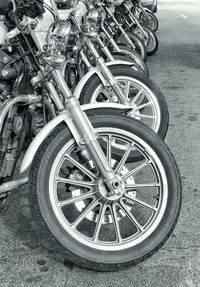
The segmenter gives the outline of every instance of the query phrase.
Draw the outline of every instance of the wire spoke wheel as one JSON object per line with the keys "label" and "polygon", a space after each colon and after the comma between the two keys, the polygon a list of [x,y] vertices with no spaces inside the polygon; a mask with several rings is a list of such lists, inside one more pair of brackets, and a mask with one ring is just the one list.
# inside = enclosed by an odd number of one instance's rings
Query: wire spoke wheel
{"label": "wire spoke wheel", "polygon": [[[75,263],[88,268],[98,270],[115,270],[143,260],[158,250],[172,231],[178,218],[180,207],[180,185],[179,176],[175,163],[166,147],[158,137],[146,127],[134,120],[123,116],[108,115],[102,114],[102,116],[93,116],[90,121],[94,127],[98,142],[103,149],[109,163],[121,183],[120,192],[114,195],[110,193],[105,182],[96,165],[85,148],[78,146],[74,139],[63,125],[52,133],[40,148],[31,168],[30,183],[30,203],[32,212],[41,233],[53,249],[59,252]],[[126,150],[116,159],[115,150],[113,155],[113,142],[126,146]],[[130,161],[130,156],[133,150],[140,154],[140,161]]]}
{"label": "wire spoke wheel", "polygon": [[148,55],[152,55],[156,53],[157,52],[159,43],[158,44],[158,39],[155,33],[148,28],[147,27],[143,27],[143,31],[142,32],[140,28],[135,28],[133,29],[133,33],[137,35],[144,43],[146,47],[147,53]]}
{"label": "wire spoke wheel", "polygon": [[[156,228],[165,210],[167,194],[166,176],[163,170],[159,168],[159,163],[154,160],[151,150],[144,152],[144,148],[141,143],[132,140],[123,135],[102,129],[98,131],[98,138],[100,145],[102,140],[107,142],[107,147],[106,155],[116,173],[124,180],[124,191],[123,195],[113,199],[108,196],[108,191],[102,178],[92,163],[93,170],[88,169],[85,164],[76,154],[77,147],[73,140],[64,147],[56,158],[51,170],[49,181],[49,196],[53,210],[63,228],[77,240],[90,247],[103,250],[120,250],[139,243]],[[119,161],[112,159],[112,142],[118,142],[127,146],[127,150]],[[133,148],[139,152],[143,159],[139,162],[131,164],[127,167],[126,162]]]}
{"label": "wire spoke wheel", "polygon": [[[128,67],[120,66],[115,66],[110,68],[111,73],[112,73],[124,94],[124,96],[127,101],[126,103],[128,107],[132,108],[132,110],[128,111],[128,116],[136,119],[146,125],[160,135],[160,137],[164,139],[168,128],[169,116],[167,104],[165,98],[160,90],[150,78],[144,76],[144,74],[137,71],[137,72]],[[88,81],[83,88],[79,99],[81,104],[85,104],[99,102],[111,102],[118,103],[118,99],[116,95],[113,91],[109,86],[105,87],[102,82],[97,75],[93,75]]]}
{"label": "wire spoke wheel", "polygon": [[[117,81],[125,96],[129,101],[129,106],[133,108],[128,114],[130,116],[140,121],[152,129],[156,132],[158,132],[161,122],[161,116],[159,104],[156,98],[153,94],[148,87],[143,84],[135,79],[127,77],[120,76],[116,77]],[[103,85],[99,85],[92,95],[91,99],[91,103],[100,102],[113,102],[118,103],[118,100],[115,94],[111,88],[104,88]]]}
{"label": "wire spoke wheel", "polygon": [[143,26],[149,28],[151,31],[156,32],[158,30],[159,26],[158,20],[157,19],[155,15],[149,12],[144,13],[140,13],[139,20],[142,25]]}
{"label": "wire spoke wheel", "polygon": [[118,44],[122,44],[127,46],[128,48],[133,49],[133,44],[135,47],[135,49],[134,50],[139,54],[143,61],[146,61],[147,57],[147,51],[145,45],[138,35],[135,34],[129,31],[126,31],[126,33],[129,38],[129,39],[132,43],[132,46],[131,44],[122,33],[122,35],[116,37],[115,40],[117,43]]}

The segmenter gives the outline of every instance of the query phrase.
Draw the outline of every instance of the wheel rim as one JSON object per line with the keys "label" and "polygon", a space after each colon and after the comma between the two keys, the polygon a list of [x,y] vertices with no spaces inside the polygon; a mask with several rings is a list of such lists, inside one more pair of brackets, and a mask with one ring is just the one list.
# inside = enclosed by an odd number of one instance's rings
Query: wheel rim
{"label": "wheel rim", "polygon": [[134,29],[134,33],[137,34],[144,43],[146,47],[147,51],[147,52],[151,52],[155,49],[156,45],[156,43],[153,33],[150,31],[145,27],[143,27],[144,32],[145,30],[145,36],[139,28]]}
{"label": "wheel rim", "polygon": [[147,52],[151,52],[155,50],[156,48],[156,40],[154,36],[153,32],[152,32],[146,28],[144,26],[143,30],[144,29],[148,35],[147,46],[146,45]]}
{"label": "wheel rim", "polygon": [[[130,39],[133,43],[135,46],[135,50],[141,57],[143,60],[145,57],[145,53],[144,48],[141,42],[140,43],[140,39],[136,39],[134,38],[130,35],[128,35]],[[128,41],[126,40],[125,36],[121,35],[117,40],[117,43],[124,44],[126,44],[131,50],[132,48],[132,47]]]}
{"label": "wheel rim", "polygon": [[152,15],[147,13],[146,15],[141,15],[140,19],[140,23],[146,27],[152,30],[153,31],[157,29],[157,25],[156,21]]}
{"label": "wheel rim", "polygon": [[[157,133],[159,130],[161,123],[161,113],[158,101],[153,92],[145,85],[141,82],[136,79],[130,77],[124,76],[117,76],[115,78],[124,92],[126,96],[130,101],[129,106],[133,107],[132,111],[128,113],[128,115],[135,118],[139,120],[152,129]],[[117,104],[118,100],[114,93],[111,89],[105,88],[101,83],[96,89],[93,94],[91,99],[91,103],[100,102],[104,101],[105,102],[116,102]]]}
{"label": "wheel rim", "polygon": [[[163,217],[166,208],[168,195],[168,186],[165,171],[160,160],[151,147],[140,138],[123,130],[108,128],[100,128],[96,130],[99,140],[106,140],[108,144],[106,154],[109,161],[112,162],[112,139],[123,141],[127,144],[127,150],[118,162],[113,159],[113,169],[123,178],[125,186],[125,190],[122,196],[115,200],[108,200],[105,195],[104,191],[105,187],[102,183],[102,179],[96,171],[90,169],[73,155],[78,151],[76,144],[73,139],[65,145],[56,157],[51,169],[49,183],[49,194],[50,202],[57,219],[66,232],[71,235],[74,239],[87,246],[98,250],[109,251],[120,251],[134,246],[144,241],[147,237],[151,235],[158,226]],[[133,147],[144,157],[140,162],[134,163],[132,167],[127,167],[126,160]],[[76,204],[83,201],[86,208],[80,211]],[[72,172],[67,165],[72,165],[74,169]],[[79,196],[73,190],[79,190]],[[92,211],[92,217],[88,216]],[[96,217],[94,220],[94,213]]]}

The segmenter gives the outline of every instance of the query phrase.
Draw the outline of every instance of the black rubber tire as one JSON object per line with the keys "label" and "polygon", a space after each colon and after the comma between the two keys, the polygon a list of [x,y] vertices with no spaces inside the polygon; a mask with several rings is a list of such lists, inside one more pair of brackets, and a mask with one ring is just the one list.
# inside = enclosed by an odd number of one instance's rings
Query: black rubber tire
{"label": "black rubber tire", "polygon": [[[143,73],[136,72],[128,67],[113,66],[109,68],[111,72],[112,72],[113,76],[125,76],[132,77],[140,81],[144,84],[152,91],[156,98],[159,106],[160,108],[161,120],[161,124],[157,132],[157,133],[163,140],[165,137],[168,129],[169,121],[169,114],[167,104],[163,94],[157,86],[150,78],[146,77],[145,77]],[[96,89],[101,83],[101,82],[99,78],[96,74],[89,79],[83,88],[80,96],[79,100],[81,104],[86,104],[91,103],[92,97],[93,94]]]}
{"label": "black rubber tire", "polygon": [[130,48],[124,45],[120,44],[118,44],[119,48],[120,48],[121,52],[122,53],[131,59],[139,65],[147,76],[149,76],[149,73],[148,68],[146,64],[142,59],[139,54],[135,51],[134,51]]}
{"label": "black rubber tire", "polygon": [[147,15],[148,18],[149,16],[148,22],[152,21],[153,23],[152,25],[148,23],[144,20],[144,17],[142,13],[140,13],[139,18],[139,20],[142,25],[143,26],[149,28],[151,31],[156,32],[159,28],[159,22],[157,18],[154,14],[155,13],[149,12],[151,11],[146,11]]}
{"label": "black rubber tire", "polygon": [[154,32],[149,29],[144,27],[145,31],[149,34],[149,41],[152,43],[153,40],[153,46],[154,44],[153,48],[149,48],[148,44],[146,47],[147,51],[147,55],[152,56],[150,55],[154,55],[157,51],[159,47],[159,42],[156,34],[154,33],[156,32]]}
{"label": "black rubber tire", "polygon": [[[142,28],[145,30],[149,37],[148,36],[148,40],[146,44],[145,45],[144,35],[142,35],[140,31],[139,33],[140,30],[138,30],[138,34],[139,32],[138,36],[143,42],[144,40],[145,47],[146,45],[147,55],[151,55],[150,56],[156,53],[158,49],[159,45],[158,39],[155,33],[153,32],[149,29],[145,27]],[[132,33],[137,34],[137,32],[135,28],[132,31]]]}
{"label": "black rubber tire", "polygon": [[[147,51],[145,46],[142,40],[138,36],[133,33],[128,31],[129,32],[126,32],[130,39],[132,41],[136,48],[135,50],[140,56],[145,63],[147,59]],[[124,36],[124,35],[120,34],[122,35],[117,35],[115,38],[115,42],[116,40],[117,44],[121,44],[125,45],[129,48],[133,50],[133,49],[129,43],[127,41]]]}
{"label": "black rubber tire", "polygon": [[112,55],[115,61],[123,61],[128,62],[133,64],[134,70],[138,71],[142,73],[147,76],[145,72],[142,68],[142,67],[138,65],[135,61],[126,55],[120,52],[112,52]]}
{"label": "black rubber tire", "polygon": [[123,129],[134,134],[146,142],[154,151],[161,161],[164,168],[168,184],[168,192],[167,205],[162,218],[159,224],[153,232],[144,240],[137,245],[127,249],[115,252],[114,251],[104,252],[92,248],[81,243],[69,235],[66,230],[62,227],[53,211],[49,197],[48,188],[49,176],[51,167],[54,161],[55,157],[61,149],[72,137],[69,131],[62,126],[57,127],[43,143],[39,149],[34,159],[30,172],[29,182],[30,192],[29,200],[32,214],[41,235],[48,244],[50,248],[59,253],[68,260],[83,267],[94,270],[103,271],[115,271],[143,261],[159,250],[170,236],[177,222],[180,211],[181,203],[181,183],[178,169],[174,160],[169,150],[163,142],[153,132],[136,121],[119,116],[97,116],[90,119],[94,127],[111,127]]}

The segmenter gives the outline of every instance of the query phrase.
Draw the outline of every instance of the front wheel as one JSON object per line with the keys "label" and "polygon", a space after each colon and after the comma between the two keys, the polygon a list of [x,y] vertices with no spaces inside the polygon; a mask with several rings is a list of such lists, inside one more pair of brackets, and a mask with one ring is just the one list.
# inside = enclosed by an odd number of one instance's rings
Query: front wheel
{"label": "front wheel", "polygon": [[124,45],[120,44],[118,44],[118,45],[120,49],[120,53],[124,54],[127,57],[132,61],[136,63],[137,65],[141,67],[141,68],[148,77],[149,75],[149,73],[148,68],[146,64],[142,59],[137,52],[130,48]]}
{"label": "front wheel", "polygon": [[[127,39],[123,34],[115,36],[115,40],[117,43],[118,44],[126,45],[129,49],[131,49],[139,54],[143,61],[146,61],[147,59],[147,51],[145,46],[143,42],[138,35],[135,34],[131,32],[126,32],[127,35],[129,39],[129,42]],[[134,50],[133,48],[134,46]]]}
{"label": "front wheel", "polygon": [[147,53],[147,55],[152,55],[156,53],[158,49],[159,45],[158,39],[155,33],[149,29],[145,27],[143,27],[143,31],[144,31],[146,35],[144,35],[142,31],[138,28],[132,30],[133,33],[138,35],[140,38],[144,43],[146,47]]}
{"label": "front wheel", "polygon": [[[155,84],[152,80],[147,77],[142,73],[134,71],[130,67],[122,66],[111,66],[110,70],[117,81],[117,82],[124,93],[124,97],[128,98],[129,102],[128,106],[132,108],[128,115],[140,121],[152,129],[157,133],[164,139],[168,129],[169,117],[167,104],[163,95],[159,88]],[[118,100],[113,90],[109,87],[104,87],[99,77],[95,73],[88,81],[83,88],[79,99],[81,104],[85,104],[99,102],[113,102],[118,103]]]}
{"label": "front wheel", "polygon": [[159,27],[159,23],[157,18],[151,11],[147,10],[147,11],[144,12],[146,13],[141,12],[139,16],[139,20],[142,26],[149,28],[151,31],[155,32],[157,31]]}
{"label": "front wheel", "polygon": [[[71,134],[64,125],[59,127],[48,137],[40,148],[33,162],[30,173],[30,204],[33,217],[44,239],[49,243],[51,248],[74,263],[86,268],[102,271],[110,271],[120,269],[133,264],[139,263],[155,253],[165,242],[173,230],[178,218],[181,202],[181,191],[179,174],[174,160],[165,144],[151,131],[136,121],[120,116],[105,115],[105,116],[95,116],[90,119],[100,144],[106,141],[108,148],[106,154],[113,169],[124,182],[124,192],[114,198],[107,198],[107,194],[103,179],[94,165],[82,159],[79,152],[79,148]],[[127,149],[119,161],[112,157],[112,141],[122,141],[127,145]],[[127,164],[126,161],[132,149],[137,150],[141,155],[141,161]]]}

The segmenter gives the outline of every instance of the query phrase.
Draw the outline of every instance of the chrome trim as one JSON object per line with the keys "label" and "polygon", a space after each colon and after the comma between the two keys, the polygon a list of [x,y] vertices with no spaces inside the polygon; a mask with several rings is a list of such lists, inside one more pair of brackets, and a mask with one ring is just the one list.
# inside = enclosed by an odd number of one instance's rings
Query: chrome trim
{"label": "chrome trim", "polygon": [[47,124],[38,134],[34,139],[30,145],[24,157],[21,165],[20,174],[24,173],[29,167],[30,166],[35,155],[38,149],[41,144],[52,131],[55,127],[59,125],[61,122],[66,121],[70,118],[68,113],[65,111]]}
{"label": "chrome trim", "polygon": [[[65,122],[67,125],[71,123],[71,119],[68,112],[66,111],[65,111],[50,122],[44,127],[34,139],[26,152],[21,165],[20,174],[21,174],[27,171],[31,165],[35,155],[38,149],[42,143],[48,136],[56,126],[58,126],[61,122]],[[128,107],[126,105],[122,105],[113,103],[95,103],[93,104],[88,104],[81,106],[81,110],[85,111],[102,108],[105,109],[115,109],[120,111],[125,110],[127,110]]]}
{"label": "chrome trim", "polygon": [[[74,96],[78,98],[80,98],[81,92],[83,88],[87,82],[90,78],[91,77],[95,74],[99,77],[103,84],[106,85],[105,79],[104,78],[101,72],[97,66],[96,68],[92,69],[86,74],[84,76],[79,82],[74,91]],[[135,65],[134,64],[129,62],[117,60],[118,61],[108,62],[107,61],[106,66],[110,67],[113,66],[121,65],[130,66],[130,67]]]}
{"label": "chrome trim", "polygon": [[2,105],[0,109],[0,133],[2,132],[2,128],[3,128],[4,121],[8,113],[9,112],[10,112],[14,105],[18,103],[22,103],[27,104],[27,105],[36,103],[41,102],[42,98],[41,96],[31,95],[20,95],[15,98],[6,100]]}

